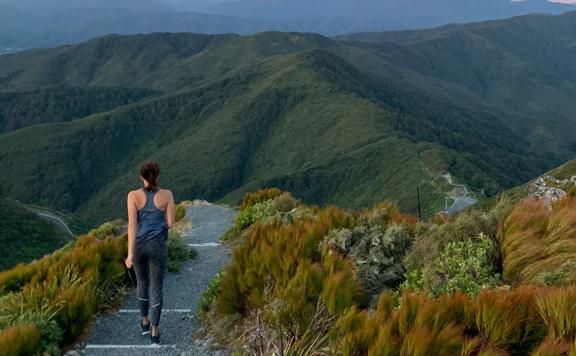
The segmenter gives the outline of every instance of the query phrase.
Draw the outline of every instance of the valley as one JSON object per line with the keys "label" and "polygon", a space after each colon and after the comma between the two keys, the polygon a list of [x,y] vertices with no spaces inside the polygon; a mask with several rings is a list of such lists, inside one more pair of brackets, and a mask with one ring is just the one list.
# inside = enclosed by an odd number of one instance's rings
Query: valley
{"label": "valley", "polygon": [[[202,198],[210,201],[237,202],[245,192],[273,185],[293,192],[309,203],[361,208],[386,199],[397,201],[404,210],[415,213],[417,209],[416,186],[420,187],[426,217],[443,209],[445,195],[452,189],[439,174],[448,172],[482,199],[526,181],[573,157],[576,151],[574,102],[576,67],[569,65],[576,60],[571,44],[576,43],[575,12],[557,16],[538,15],[467,25],[448,26],[430,30],[360,34],[334,39],[315,34],[270,32],[249,36],[228,35],[164,34],[101,37],[79,45],[23,52],[0,57],[0,99],[6,101],[9,118],[0,137],[0,163],[9,169],[0,173],[10,197],[74,213],[95,223],[123,215],[123,193],[137,184],[132,172],[143,160],[163,161],[163,184],[172,187],[178,199]],[[40,100],[51,100],[48,112]],[[53,101],[64,93],[65,101]],[[37,98],[25,105],[28,96]],[[547,51],[533,51],[546,45]],[[181,171],[188,172],[184,181]]]}
{"label": "valley", "polygon": [[[68,228],[61,225],[68,223],[76,233],[84,232],[83,226],[76,221],[49,212],[37,210],[33,208],[5,198],[0,197],[0,218],[2,222],[2,234],[0,234],[0,243],[5,252],[0,259],[0,270],[10,269],[20,263],[29,263],[55,251],[74,239]],[[53,223],[56,219],[61,221],[57,224]]]}
{"label": "valley", "polygon": [[[254,355],[460,355],[545,356],[576,355],[576,74],[576,11],[561,12],[574,7],[541,0],[443,0],[432,4],[423,0],[239,1],[203,0],[201,5],[178,0],[95,0],[82,5],[75,0],[0,0],[0,248],[0,355],[46,355],[241,354]],[[174,192],[175,209],[142,224],[150,210],[138,210],[139,241],[130,247],[125,194],[145,183],[141,175]],[[148,310],[156,327],[155,308],[161,308],[161,341],[137,319]],[[498,20],[447,24],[436,28],[359,33],[350,29],[412,28],[486,18]],[[158,162],[160,170],[139,171],[146,162]],[[142,266],[151,261],[149,278],[143,277]],[[213,14],[187,12],[201,7]],[[263,18],[243,17],[248,10]],[[27,25],[31,33],[18,35]]]}

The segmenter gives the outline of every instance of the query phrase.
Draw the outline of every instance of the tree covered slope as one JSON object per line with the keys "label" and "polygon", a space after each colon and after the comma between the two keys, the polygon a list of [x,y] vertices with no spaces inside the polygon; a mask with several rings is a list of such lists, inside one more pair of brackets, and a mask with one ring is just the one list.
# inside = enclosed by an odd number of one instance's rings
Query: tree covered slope
{"label": "tree covered slope", "polygon": [[18,203],[8,199],[0,197],[0,221],[2,221],[2,228],[0,232],[0,244],[3,248],[3,252],[0,260],[0,270],[8,269],[14,266],[18,263],[27,263],[53,251],[63,246],[71,237],[50,223],[42,219],[24,206]]}
{"label": "tree covered slope", "polygon": [[138,101],[157,92],[145,89],[144,90],[115,88],[79,87],[48,87],[30,92],[16,92],[0,93],[0,132],[6,132],[29,126],[45,123],[62,122],[87,116],[94,113],[103,112]]}
{"label": "tree covered slope", "polygon": [[[236,202],[244,192],[267,186],[279,186],[312,203],[331,203],[358,208],[386,199],[397,200],[405,211],[417,212],[416,187],[421,186],[425,211],[428,215],[442,208],[445,193],[454,187],[441,176],[447,171],[478,194],[491,195],[528,180],[574,156],[576,139],[571,136],[576,120],[569,115],[576,67],[569,65],[576,55],[573,51],[576,12],[560,16],[531,16],[509,20],[440,28],[426,31],[369,34],[333,39],[314,34],[269,32],[252,36],[177,34],[162,33],[147,35],[102,37],[79,45],[24,52],[0,57],[0,95],[36,91],[57,85],[94,90],[150,90],[157,94],[152,97],[117,99],[105,113],[98,104],[79,119],[74,114],[0,135],[0,164],[10,169],[0,171],[0,176],[11,197],[77,213],[96,222],[123,215],[125,192],[138,184],[137,167],[148,159],[162,163],[162,185],[173,189],[179,199],[198,198]],[[549,53],[533,51],[551,39]]]}

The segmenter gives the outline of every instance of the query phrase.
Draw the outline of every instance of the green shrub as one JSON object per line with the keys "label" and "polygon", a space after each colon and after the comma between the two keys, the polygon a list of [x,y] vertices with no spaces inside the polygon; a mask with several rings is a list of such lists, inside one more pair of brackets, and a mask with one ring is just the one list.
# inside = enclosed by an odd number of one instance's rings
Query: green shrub
{"label": "green shrub", "polygon": [[283,192],[282,194],[273,199],[274,201],[275,206],[276,210],[277,210],[282,213],[286,213],[290,212],[296,208],[299,204],[299,202],[288,192]]}
{"label": "green shrub", "polygon": [[391,223],[411,225],[415,225],[417,223],[417,219],[410,215],[401,213],[399,207],[394,203],[386,201],[375,205],[372,209],[366,209],[359,213],[359,224],[373,226],[386,226]]}
{"label": "green shrub", "polygon": [[576,261],[568,260],[559,265],[561,266],[557,269],[550,271],[543,272],[537,276],[536,281],[540,284],[547,287],[560,287],[564,286],[569,285],[574,278],[574,271],[576,271]]}
{"label": "green shrub", "polygon": [[444,249],[446,245],[452,242],[462,242],[477,238],[482,233],[493,242],[491,248],[487,251],[490,263],[496,268],[500,262],[499,244],[498,239],[500,222],[503,218],[505,208],[499,205],[490,212],[487,213],[476,210],[466,211],[457,216],[455,220],[451,222],[444,222],[440,225],[434,224],[417,224],[415,230],[415,238],[411,248],[406,257],[405,264],[408,271],[422,268],[433,262]]}
{"label": "green shrub", "polygon": [[414,270],[406,275],[407,281],[403,284],[403,289],[423,289],[429,294],[435,296],[445,293],[461,292],[476,295],[484,288],[497,286],[499,282],[499,275],[495,273],[489,259],[489,252],[492,248],[492,240],[481,233],[477,238],[459,242],[449,242],[437,258],[429,265],[421,269]]}
{"label": "green shrub", "polygon": [[251,207],[253,213],[254,222],[265,223],[270,220],[278,216],[279,216],[274,200],[269,200],[264,202],[255,204]]}
{"label": "green shrub", "polygon": [[178,204],[176,207],[175,214],[175,218],[176,222],[182,221],[186,216],[186,207],[182,204]]}
{"label": "green shrub", "polygon": [[115,222],[110,222],[102,224],[101,226],[90,231],[87,235],[88,236],[92,238],[103,239],[109,236],[117,236],[119,231],[121,227],[121,223],[119,221]]}
{"label": "green shrub", "polygon": [[350,229],[333,230],[327,237],[325,242],[329,247],[342,254],[350,256],[354,262],[363,287],[370,297],[375,297],[385,289],[393,289],[399,286],[404,279],[405,270],[403,264],[403,258],[411,243],[411,238],[405,226],[393,223],[387,227],[363,225]]}
{"label": "green shrub", "polygon": [[197,252],[189,247],[185,242],[181,235],[174,231],[175,230],[170,230],[167,242],[168,251],[168,255],[167,268],[169,272],[176,272],[180,271],[182,264],[186,261],[197,256]]}
{"label": "green shrub", "polygon": [[220,285],[224,275],[223,271],[216,274],[209,284],[206,290],[203,292],[202,297],[199,303],[196,311],[199,318],[202,318],[204,314],[213,309],[214,303],[220,293]]}
{"label": "green shrub", "polygon": [[230,240],[242,233],[256,223],[265,223],[270,221],[275,218],[280,216],[280,214],[276,207],[275,201],[272,199],[250,205],[243,209],[236,217],[233,226],[227,231],[223,237],[224,240]]}
{"label": "green shrub", "polygon": [[274,199],[282,194],[281,190],[277,188],[270,188],[266,189],[263,189],[256,192],[251,193],[247,193],[244,197],[242,202],[240,206],[241,211],[255,204],[264,202],[270,200]]}

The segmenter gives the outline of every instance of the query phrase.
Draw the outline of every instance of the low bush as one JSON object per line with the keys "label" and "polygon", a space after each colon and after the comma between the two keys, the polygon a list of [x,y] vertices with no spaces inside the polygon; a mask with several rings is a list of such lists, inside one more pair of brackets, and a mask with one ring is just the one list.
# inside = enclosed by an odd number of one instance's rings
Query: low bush
{"label": "low bush", "polygon": [[86,234],[87,237],[98,239],[103,239],[110,236],[117,236],[119,233],[122,225],[122,221],[118,220],[119,221],[105,223],[97,228],[93,229]]}
{"label": "low bush", "polygon": [[412,270],[423,267],[436,258],[448,243],[467,241],[478,237],[481,233],[491,239],[494,243],[490,256],[494,264],[498,264],[498,251],[498,244],[499,228],[503,213],[498,206],[488,213],[477,210],[466,211],[460,214],[451,221],[441,221],[440,223],[418,224],[415,233],[415,240],[413,245],[406,258],[406,263],[408,270]]}
{"label": "low bush", "polygon": [[270,188],[266,189],[263,189],[256,192],[251,193],[247,193],[244,197],[242,202],[240,206],[240,210],[243,210],[256,204],[271,200],[281,195],[282,195],[282,191],[277,188]]}
{"label": "low bush", "polygon": [[301,217],[305,215],[311,215],[307,208],[299,210],[300,203],[287,192],[283,192],[274,188],[254,193],[248,193],[244,198],[244,202],[241,206],[239,214],[235,219],[234,224],[221,238],[225,241],[230,241],[237,240],[252,226],[257,223],[266,223],[279,218],[289,222],[297,217]]}
{"label": "low bush", "polygon": [[403,289],[422,290],[426,291],[429,295],[436,296],[446,293],[461,292],[476,295],[483,289],[497,286],[500,281],[499,275],[495,273],[489,257],[489,252],[492,248],[492,241],[482,233],[478,237],[466,241],[450,242],[446,245],[440,255],[427,266],[412,271],[406,275],[407,279],[403,285]]}
{"label": "low bush", "polygon": [[332,250],[345,256],[349,256],[354,263],[363,288],[371,299],[386,289],[396,289],[404,279],[404,271],[403,258],[411,243],[411,237],[405,225],[393,223],[388,226],[380,226],[361,225],[351,229],[342,229],[334,230],[326,237],[325,244]]}
{"label": "low bush", "polygon": [[281,194],[274,199],[273,198],[276,209],[277,210],[282,213],[288,213],[294,210],[299,204],[299,202],[288,192],[284,192]]}
{"label": "low bush", "polygon": [[174,231],[170,230],[167,241],[168,253],[167,270],[170,272],[176,272],[180,271],[182,264],[188,260],[192,258],[192,259],[197,257],[197,252],[192,248],[188,246],[181,235]]}
{"label": "low bush", "polygon": [[208,285],[207,289],[203,292],[202,297],[198,305],[196,312],[197,316],[202,319],[205,313],[206,313],[212,309],[215,301],[218,297],[220,293],[220,284],[224,276],[224,272],[218,272]]}
{"label": "low bush", "polygon": [[181,204],[178,204],[176,207],[175,214],[175,218],[176,222],[179,222],[183,220],[186,216],[186,209],[185,205]]}
{"label": "low bush", "polygon": [[256,223],[264,223],[281,216],[279,211],[278,211],[274,200],[270,199],[262,202],[255,203],[244,208],[240,212],[236,217],[234,221],[234,225],[225,233],[224,240],[230,240],[240,235],[249,228]]}

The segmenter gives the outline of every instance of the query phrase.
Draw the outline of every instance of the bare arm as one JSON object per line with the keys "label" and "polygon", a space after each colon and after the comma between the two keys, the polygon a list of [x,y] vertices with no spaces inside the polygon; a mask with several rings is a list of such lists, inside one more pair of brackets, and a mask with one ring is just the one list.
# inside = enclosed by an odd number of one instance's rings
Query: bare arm
{"label": "bare arm", "polygon": [[132,260],[137,229],[137,209],[134,197],[132,192],[128,194],[127,202],[128,214],[128,255],[126,261],[126,266],[131,269],[132,266]]}
{"label": "bare arm", "polygon": [[169,197],[167,206],[166,211],[166,222],[168,226],[169,229],[173,227],[175,223],[175,207],[173,195],[170,191],[169,193]]}

